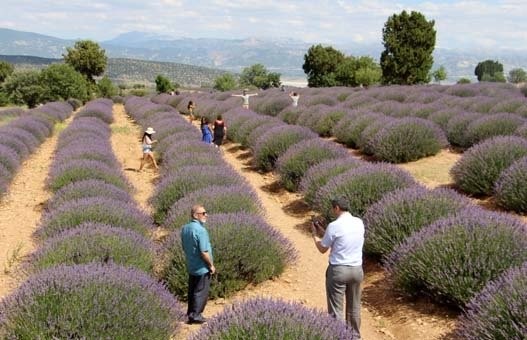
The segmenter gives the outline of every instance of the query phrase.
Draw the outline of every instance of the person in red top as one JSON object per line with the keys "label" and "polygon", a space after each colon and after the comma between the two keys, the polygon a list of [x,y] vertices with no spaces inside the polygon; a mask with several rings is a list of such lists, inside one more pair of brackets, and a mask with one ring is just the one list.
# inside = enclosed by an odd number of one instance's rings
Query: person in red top
{"label": "person in red top", "polygon": [[224,138],[225,138],[227,129],[224,121],[221,114],[218,114],[216,120],[215,120],[213,129],[214,133],[214,137],[213,141],[216,146],[221,146]]}

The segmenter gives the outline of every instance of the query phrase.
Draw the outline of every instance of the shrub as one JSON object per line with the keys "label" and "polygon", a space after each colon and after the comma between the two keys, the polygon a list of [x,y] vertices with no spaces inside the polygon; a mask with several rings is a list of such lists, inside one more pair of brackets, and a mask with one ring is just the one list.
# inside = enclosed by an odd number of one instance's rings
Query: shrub
{"label": "shrub", "polygon": [[393,276],[396,286],[411,294],[423,291],[429,294],[440,302],[449,302],[461,308],[490,281],[498,277],[502,272],[527,260],[527,227],[517,219],[509,215],[490,212],[477,208],[467,209],[455,216],[441,219],[411,236],[387,258],[387,266]]}
{"label": "shrub", "polygon": [[176,170],[161,180],[154,193],[150,201],[155,211],[154,218],[157,223],[163,223],[170,208],[174,203],[189,193],[213,185],[240,185],[245,183],[243,179],[233,170],[227,167],[209,166],[187,166]]}
{"label": "shrub", "polygon": [[7,170],[11,173],[13,174],[15,171],[20,165],[20,158],[16,151],[9,147],[4,145],[0,145],[0,164]]}
{"label": "shrub", "polygon": [[305,109],[305,107],[298,106],[300,107],[288,107],[278,114],[278,118],[282,120],[284,122],[288,124],[296,124],[298,119],[301,114]]}
{"label": "shrub", "polygon": [[304,200],[310,205],[314,205],[317,191],[327,183],[332,178],[340,174],[364,164],[362,162],[350,156],[341,158],[326,160],[309,168],[303,176],[299,186],[300,190],[304,196]]}
{"label": "shrub", "polygon": [[482,116],[481,114],[472,112],[466,112],[461,114],[457,115],[450,119],[447,125],[446,131],[448,140],[451,144],[456,146],[467,147],[471,145],[470,139],[467,137],[466,133],[468,125]]}
{"label": "shrub", "polygon": [[112,104],[111,100],[107,99],[100,99],[87,103],[85,107],[77,113],[76,117],[95,117],[100,119],[106,123],[109,124],[113,122]]}
{"label": "shrub", "polygon": [[258,129],[256,129],[250,132],[247,137],[245,145],[242,145],[248,147],[253,150],[257,149],[257,144],[258,140],[261,136],[265,134],[272,129],[276,127],[283,126],[285,126],[284,123],[278,120],[273,120],[268,123],[263,125]]}
{"label": "shrub", "polygon": [[17,138],[13,138],[13,136],[10,136],[6,134],[2,134],[3,131],[0,131],[0,145],[10,148],[10,149],[14,150],[20,159],[25,159],[30,153],[30,151],[26,145],[21,139]]}
{"label": "shrub", "polygon": [[48,186],[52,191],[56,191],[66,185],[79,181],[91,179],[96,179],[101,180],[125,190],[130,190],[130,185],[122,175],[119,169],[109,166],[103,162],[92,160],[72,160],[65,163],[55,162],[50,172],[48,180]]}
{"label": "shrub", "polygon": [[527,261],[520,266],[509,270],[494,281],[490,283],[467,305],[465,314],[460,317],[455,335],[464,339],[521,339],[525,337],[527,326],[527,296],[525,293],[527,290]]}
{"label": "shrub", "polygon": [[383,116],[382,114],[356,111],[345,116],[334,126],[333,130],[333,134],[336,138],[338,142],[342,143],[352,148],[358,148],[358,143],[361,133],[371,124],[378,119]]}
{"label": "shrub", "polygon": [[246,212],[250,214],[259,215],[263,214],[263,209],[256,195],[251,188],[245,185],[227,186],[218,186],[214,185],[190,193],[178,201],[171,207],[164,225],[165,227],[178,228],[189,221],[190,212],[192,207],[198,202],[204,206],[209,214]]}
{"label": "shrub", "polygon": [[493,192],[494,185],[500,174],[516,160],[527,155],[527,140],[519,137],[507,136],[499,136],[487,140],[473,147],[464,153],[464,154],[451,169],[450,172],[457,186],[462,190],[467,193],[475,195],[491,195]]}
{"label": "shrub", "polygon": [[3,130],[0,126],[0,133],[5,136],[10,138],[19,140],[23,142],[31,153],[41,144],[39,140],[33,135],[29,132],[25,130],[20,128],[12,127],[8,125],[3,127]]}
{"label": "shrub", "polygon": [[440,218],[456,213],[469,205],[469,201],[464,197],[449,189],[438,189],[431,191],[421,187],[415,186],[410,188],[395,191],[387,194],[379,201],[371,205],[366,211],[364,218],[366,229],[364,251],[370,254],[381,256],[387,255],[413,233],[422,229]]}
{"label": "shrub", "polygon": [[167,339],[176,331],[177,322],[183,319],[180,303],[162,285],[140,270],[113,265],[88,264],[73,266],[59,266],[42,272],[29,278],[12,294],[0,302],[0,337],[10,339],[72,339],[76,338],[97,339],[124,339],[128,338],[155,339]]}
{"label": "shrub", "polygon": [[[228,296],[237,291],[243,289],[248,283],[259,283],[276,276],[282,273],[286,265],[294,261],[296,252],[291,243],[258,216],[241,213],[225,214],[210,215],[207,223],[213,251],[214,261],[217,271],[211,286],[210,296],[214,298]],[[170,290],[179,297],[186,299],[188,279],[184,255],[181,244],[180,231],[176,230],[165,244],[165,264],[162,276],[167,283]]]}
{"label": "shrub", "polygon": [[361,133],[357,143],[358,148],[366,155],[373,155],[375,148],[374,144],[375,138],[378,132],[388,124],[394,120],[394,118],[387,116],[383,116],[370,123]]}
{"label": "shrub", "polygon": [[155,150],[161,154],[162,159],[166,159],[177,158],[180,153],[201,154],[210,155],[212,151],[210,145],[201,142],[201,137],[195,140],[181,140],[178,142],[172,142],[172,137],[168,137],[162,141]]}
{"label": "shrub", "polygon": [[273,169],[277,160],[290,146],[303,140],[316,138],[317,135],[305,127],[282,125],[272,128],[258,138],[255,145],[253,160],[254,164],[257,168],[265,171],[269,171]]}
{"label": "shrub", "polygon": [[340,158],[349,156],[348,151],[341,146],[321,139],[316,138],[302,141],[292,146],[281,156],[277,159],[277,171],[280,176],[280,181],[287,190],[293,191],[297,190],[301,180],[305,173],[310,167],[328,159]]}
{"label": "shrub", "polygon": [[113,167],[116,167],[118,163],[111,147],[107,141],[101,141],[93,140],[90,144],[78,143],[75,142],[61,149],[58,149],[54,158],[61,160],[93,160],[101,162]]}
{"label": "shrub", "polygon": [[258,298],[235,304],[212,319],[194,335],[189,339],[193,340],[206,339],[359,339],[357,335],[341,321],[319,311],[309,309],[298,303],[269,299]]}
{"label": "shrub", "polygon": [[186,166],[196,166],[200,165],[205,166],[224,166],[225,163],[220,153],[216,152],[210,148],[210,145],[206,145],[209,149],[207,153],[203,152],[193,152],[171,153],[170,157],[163,159],[162,165],[162,169],[164,173],[168,173],[178,168]]}
{"label": "shrub", "polygon": [[437,111],[433,113],[428,116],[428,119],[438,125],[442,130],[446,132],[448,123],[452,118],[461,114],[461,112],[460,112],[455,109],[446,109],[438,111]]}
{"label": "shrub", "polygon": [[22,117],[14,121],[9,124],[10,128],[13,127],[22,129],[32,134],[39,142],[39,144],[43,142],[47,137],[51,135],[52,128],[42,120],[36,119],[30,116],[25,116],[27,117]]}
{"label": "shrub", "polygon": [[271,126],[275,126],[279,121],[278,119],[264,116],[260,116],[253,119],[248,120],[241,124],[235,136],[230,135],[230,139],[239,143],[245,147],[249,147],[248,141],[248,137],[253,131],[262,129],[265,131]]}
{"label": "shrub", "polygon": [[524,124],[518,128],[515,132],[516,135],[527,139],[527,123]]}
{"label": "shrub", "polygon": [[89,263],[93,262],[106,263],[111,262],[125,266],[131,266],[151,274],[154,268],[155,250],[153,243],[134,231],[96,223],[84,223],[73,229],[67,230],[48,240],[31,256],[30,266],[34,270],[41,270],[61,264],[69,265]]}
{"label": "shrub", "polygon": [[466,136],[471,146],[491,137],[502,135],[504,136],[509,135],[513,135],[514,133],[526,120],[518,115],[512,114],[505,113],[501,114],[495,114],[482,117],[470,123],[467,128]]}
{"label": "shrub", "polygon": [[133,200],[128,191],[127,191],[101,180],[89,179],[90,180],[77,181],[64,186],[56,192],[48,202],[47,206],[48,210],[52,210],[60,206],[65,203],[84,198],[93,197],[102,197],[115,200],[122,202],[133,202]]}
{"label": "shrub", "polygon": [[374,156],[381,160],[396,163],[401,163],[416,160],[428,156],[437,154],[440,150],[448,144],[445,136],[443,132],[437,125],[430,121],[419,118],[408,117],[396,120],[388,124],[377,133],[374,140]]}
{"label": "shrub", "polygon": [[496,202],[501,206],[507,209],[515,211],[519,213],[527,213],[527,157],[524,157],[514,162],[509,168],[502,171],[494,187]]}
{"label": "shrub", "polygon": [[330,108],[319,113],[319,117],[313,127],[313,131],[314,131],[320,135],[318,136],[327,137],[331,136],[331,132],[333,128],[342,118],[346,113],[343,109]]}
{"label": "shrub", "polygon": [[361,218],[369,206],[379,200],[386,194],[392,191],[409,187],[416,184],[412,177],[405,171],[395,166],[387,164],[369,164],[350,170],[331,179],[317,192],[316,199],[316,204],[317,210],[323,214],[327,219],[331,219],[331,199],[343,196],[347,198],[349,202],[350,213]]}
{"label": "shrub", "polygon": [[44,214],[41,224],[35,234],[37,237],[42,239],[54,236],[63,231],[74,228],[85,222],[90,222],[106,224],[115,227],[120,227],[135,230],[145,236],[151,224],[150,218],[136,207],[134,203],[116,201],[110,198],[94,197],[90,197],[66,203],[54,210]]}
{"label": "shrub", "polygon": [[263,100],[255,106],[255,111],[261,114],[271,116],[275,116],[285,108],[291,105],[291,99],[284,96],[284,97],[265,99]]}

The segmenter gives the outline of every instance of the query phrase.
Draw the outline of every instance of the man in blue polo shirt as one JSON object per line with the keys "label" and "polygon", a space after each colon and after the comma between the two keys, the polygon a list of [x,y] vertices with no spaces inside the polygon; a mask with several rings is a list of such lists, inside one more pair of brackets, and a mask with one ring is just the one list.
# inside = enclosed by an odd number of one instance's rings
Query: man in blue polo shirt
{"label": "man in blue polo shirt", "polygon": [[212,249],[208,233],[204,226],[207,220],[207,213],[202,205],[194,205],[191,210],[191,222],[183,226],[181,233],[181,240],[186,259],[187,270],[189,274],[188,301],[188,310],[187,308],[188,323],[193,324],[200,324],[206,321],[202,314],[206,305],[210,286],[211,276],[216,270],[213,263],[213,258]]}

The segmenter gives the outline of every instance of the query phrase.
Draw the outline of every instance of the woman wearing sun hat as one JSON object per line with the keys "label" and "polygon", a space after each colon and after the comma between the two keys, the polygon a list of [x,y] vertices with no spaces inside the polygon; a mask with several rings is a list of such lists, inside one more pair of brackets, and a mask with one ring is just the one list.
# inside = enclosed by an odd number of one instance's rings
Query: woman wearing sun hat
{"label": "woman wearing sun hat", "polygon": [[152,139],[152,135],[156,132],[155,131],[152,127],[148,127],[145,131],[143,136],[142,139],[142,143],[143,157],[142,157],[140,166],[139,171],[142,171],[144,165],[146,160],[149,158],[152,162],[156,170],[158,167],[154,156],[152,150],[152,144],[158,141]]}

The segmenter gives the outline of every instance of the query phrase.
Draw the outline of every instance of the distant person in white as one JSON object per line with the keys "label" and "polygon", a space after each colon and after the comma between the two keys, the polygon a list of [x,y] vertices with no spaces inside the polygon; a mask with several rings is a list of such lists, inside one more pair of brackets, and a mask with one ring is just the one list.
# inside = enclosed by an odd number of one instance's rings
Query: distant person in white
{"label": "distant person in white", "polygon": [[240,97],[244,100],[243,101],[242,107],[245,109],[249,109],[249,99],[251,96],[255,96],[259,95],[257,93],[251,94],[247,94],[247,90],[243,90],[243,94],[241,95],[237,95],[233,94],[230,96],[236,97]]}
{"label": "distant person in white", "polygon": [[299,97],[300,97],[298,93],[297,92],[293,92],[289,94],[289,95],[293,102],[292,105],[293,107],[297,107],[298,105]]}
{"label": "distant person in white", "polygon": [[346,306],[345,319],[348,325],[354,329],[360,336],[361,283],[363,279],[362,258],[362,251],[364,240],[364,225],[361,219],[353,216],[349,213],[348,202],[345,198],[331,200],[332,210],[337,219],[328,225],[322,239],[317,238],[317,230],[322,230],[322,226],[319,221],[312,224],[312,235],[317,249],[322,253],[326,253],[330,248],[329,265],[326,272],[326,289],[328,313],[336,318],[343,319],[343,299],[345,294]]}

